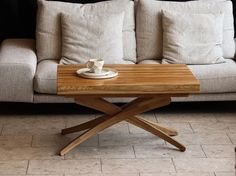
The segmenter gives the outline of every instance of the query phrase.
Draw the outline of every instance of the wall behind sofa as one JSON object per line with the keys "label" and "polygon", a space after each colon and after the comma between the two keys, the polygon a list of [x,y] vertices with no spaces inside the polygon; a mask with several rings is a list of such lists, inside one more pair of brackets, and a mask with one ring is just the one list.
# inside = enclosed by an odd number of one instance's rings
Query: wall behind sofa
{"label": "wall behind sofa", "polygon": [[[0,41],[1,41],[6,38],[34,38],[35,36],[35,31],[37,4],[37,0],[0,0]],[[71,2],[77,3],[75,2],[84,3],[91,3],[101,1],[105,1],[103,0],[60,0],[58,1]],[[233,0],[235,12],[234,13],[235,18],[236,16],[236,4],[235,0]],[[235,25],[236,27],[236,22]]]}

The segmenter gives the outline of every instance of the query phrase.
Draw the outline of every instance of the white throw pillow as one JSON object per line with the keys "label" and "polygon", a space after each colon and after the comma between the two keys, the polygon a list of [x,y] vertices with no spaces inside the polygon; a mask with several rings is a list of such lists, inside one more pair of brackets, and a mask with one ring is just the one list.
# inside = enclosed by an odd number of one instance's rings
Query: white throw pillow
{"label": "white throw pillow", "polygon": [[124,13],[114,14],[106,13],[108,14],[99,14],[93,13],[85,15],[82,11],[81,13],[71,14],[70,15],[64,14],[61,15],[62,39],[62,57],[59,64],[73,64],[86,63],[89,59],[93,59],[102,58],[106,64],[117,64],[124,63],[123,56],[122,32],[123,24]]}
{"label": "white throw pillow", "polygon": [[223,31],[223,22],[224,14],[196,14],[182,13],[167,11],[163,11],[162,14],[163,36],[163,58],[162,63],[181,64],[210,64],[221,63],[225,62],[222,51]]}
{"label": "white throw pillow", "polygon": [[134,8],[134,2],[127,0],[117,0],[107,1],[90,4],[67,3],[63,2],[52,1],[38,0],[37,24],[36,29],[36,45],[38,60],[39,61],[47,59],[61,59],[61,39],[60,16],[61,13],[79,13],[81,10],[84,14],[99,13],[119,13],[125,11],[124,21],[123,28],[123,50],[124,60],[136,62],[136,41],[134,27],[135,29]]}
{"label": "white throw pillow", "polygon": [[224,58],[233,58],[235,52],[234,33],[234,29],[232,3],[231,1],[210,1],[206,2],[202,1],[178,2],[161,1],[151,0],[139,0],[137,6],[136,25],[137,47],[138,62],[143,60],[154,59],[162,59],[162,44],[163,36],[161,16],[161,11],[164,10],[181,12],[190,13],[220,13],[224,13],[223,38],[223,54]]}

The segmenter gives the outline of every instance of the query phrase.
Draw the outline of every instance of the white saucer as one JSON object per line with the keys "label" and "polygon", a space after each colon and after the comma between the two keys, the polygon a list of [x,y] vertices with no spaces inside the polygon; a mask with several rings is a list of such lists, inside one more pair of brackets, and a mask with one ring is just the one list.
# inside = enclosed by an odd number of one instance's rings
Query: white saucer
{"label": "white saucer", "polygon": [[117,76],[118,74],[119,73],[115,70],[110,68],[103,68],[102,72],[100,73],[99,74],[90,72],[91,71],[87,68],[83,68],[78,70],[75,72],[79,75],[78,76],[85,78],[95,79],[99,79],[112,78]]}

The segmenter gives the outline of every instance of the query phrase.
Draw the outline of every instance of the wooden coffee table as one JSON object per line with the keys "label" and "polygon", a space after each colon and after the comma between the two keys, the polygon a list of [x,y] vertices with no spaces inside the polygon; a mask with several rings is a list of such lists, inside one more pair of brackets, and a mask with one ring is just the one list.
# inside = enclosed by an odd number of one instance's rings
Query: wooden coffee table
{"label": "wooden coffee table", "polygon": [[[85,65],[58,65],[57,86],[58,95],[74,98],[76,103],[105,113],[106,114],[95,119],[79,125],[61,130],[63,135],[80,131],[87,130],[75,139],[60,151],[60,155],[64,155],[71,150],[83,142],[105,129],[113,125],[122,121],[126,121],[147,131],[163,139],[176,147],[181,151],[185,151],[186,147],[171,137],[177,135],[177,131],[176,130],[164,127],[158,124],[136,116],[141,113],[168,105],[171,101],[171,97],[182,96],[188,96],[189,93],[198,93],[200,88],[199,82],[193,75],[186,65],[165,64],[167,65],[107,65],[104,67],[114,68],[120,73],[117,77],[110,79],[95,80],[82,78],[76,75],[76,70],[85,67]],[[135,99],[121,107],[120,107],[105,100],[104,97],[135,97]]]}

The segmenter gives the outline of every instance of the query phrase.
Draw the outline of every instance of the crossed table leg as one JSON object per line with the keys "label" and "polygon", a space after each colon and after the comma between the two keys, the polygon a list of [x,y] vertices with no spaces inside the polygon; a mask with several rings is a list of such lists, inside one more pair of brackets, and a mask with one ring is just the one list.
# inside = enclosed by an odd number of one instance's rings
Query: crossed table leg
{"label": "crossed table leg", "polygon": [[88,97],[84,96],[76,97],[75,99],[78,104],[98,110],[107,114],[95,119],[76,126],[68,128],[62,130],[63,135],[80,131],[87,130],[75,139],[60,151],[60,155],[64,155],[71,150],[80,144],[98,133],[103,130],[111,126],[124,120],[149,132],[161,138],[171,144],[175,146],[181,151],[185,151],[186,148],[182,144],[170,137],[178,134],[175,130],[163,127],[157,123],[151,122],[135,116],[136,115],[150,110],[168,105],[171,101],[170,96],[161,95],[157,96],[147,96],[139,97],[127,104],[122,107],[119,107],[107,101],[100,97]]}

